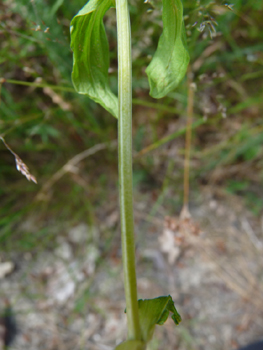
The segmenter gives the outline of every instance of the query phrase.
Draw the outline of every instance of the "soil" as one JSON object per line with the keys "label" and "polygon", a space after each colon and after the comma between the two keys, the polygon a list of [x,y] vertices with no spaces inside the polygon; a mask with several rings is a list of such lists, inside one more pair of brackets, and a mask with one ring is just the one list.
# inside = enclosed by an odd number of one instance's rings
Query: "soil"
{"label": "soil", "polygon": [[[166,217],[164,209],[160,207],[155,217],[149,217],[147,211],[150,199],[145,198],[143,203],[135,202],[135,218],[137,238],[138,278],[138,292],[140,298],[149,298],[170,294],[182,318],[181,324],[176,327],[170,319],[164,326],[156,326],[154,337],[147,349],[210,350],[233,350],[263,337],[263,227],[258,218],[254,217],[245,207],[240,198],[218,194],[211,195],[212,190],[206,189],[200,193],[200,200],[190,206],[191,217]],[[118,212],[115,208],[105,219],[103,226],[116,233],[103,243],[100,228],[92,228],[83,223],[67,229],[62,233],[58,234],[54,249],[44,250],[35,255],[30,253],[9,256],[4,258],[15,263],[14,271],[1,278],[1,294],[0,307],[4,310],[6,302],[11,305],[17,324],[18,331],[14,341],[10,346],[10,350],[70,350],[74,349],[111,350],[126,337],[126,322],[119,233],[116,234],[118,219]],[[111,249],[105,248],[107,241]]]}

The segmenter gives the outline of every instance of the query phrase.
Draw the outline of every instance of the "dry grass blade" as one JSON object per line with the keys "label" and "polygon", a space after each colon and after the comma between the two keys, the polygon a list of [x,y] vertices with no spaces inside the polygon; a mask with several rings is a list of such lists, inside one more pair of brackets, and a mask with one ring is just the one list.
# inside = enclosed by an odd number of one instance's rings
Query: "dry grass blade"
{"label": "dry grass blade", "polygon": [[19,172],[26,177],[28,181],[32,181],[37,184],[37,181],[35,177],[29,172],[29,168],[27,166],[22,160],[9,146],[5,141],[3,137],[1,135],[0,138],[4,144],[7,149],[14,155],[16,164],[16,167]]}
{"label": "dry grass blade", "polygon": [[[163,230],[167,236],[167,230],[174,237],[170,237],[169,245],[164,246],[170,253],[170,263],[174,264],[182,250],[188,249],[191,247],[202,256],[208,259],[208,261],[214,265],[214,272],[230,289],[242,298],[245,303],[254,305],[259,312],[262,312],[263,290],[263,284],[259,281],[257,276],[252,274],[243,253],[237,260],[233,260],[233,256],[229,255],[227,258],[224,254],[218,255],[216,245],[212,238],[207,236],[206,234],[200,234],[199,226],[191,219],[183,219],[180,217],[166,217],[164,222],[162,219],[155,218],[145,219],[146,217],[145,213],[136,211],[136,216],[148,221]],[[256,248],[253,244],[251,249]],[[162,245],[162,240],[158,242]],[[168,262],[169,260],[169,253],[168,255]],[[239,235],[235,238],[238,239]]]}
{"label": "dry grass blade", "polygon": [[0,105],[1,103],[1,97],[2,85],[4,81],[4,79],[2,78],[0,78]]}
{"label": "dry grass blade", "polygon": [[190,244],[204,256],[206,256],[210,261],[214,263],[215,267],[215,272],[225,281],[226,285],[242,297],[245,301],[254,305],[258,310],[262,310],[262,298],[263,286],[256,278],[252,276],[247,265],[239,259],[237,264],[233,266],[233,262],[230,258],[226,260],[221,260],[217,253],[215,251],[215,245],[211,238],[197,235],[193,234],[192,230],[185,226],[181,226],[181,229],[184,229],[183,233],[185,241],[190,245]]}
{"label": "dry grass blade", "polygon": [[263,245],[262,241],[259,240],[255,234],[251,226],[246,218],[242,218],[241,221],[241,223],[242,227],[247,234],[253,244],[256,248],[256,249],[261,250],[263,249]]}
{"label": "dry grass blade", "polygon": [[115,140],[108,144],[104,143],[98,144],[76,155],[72,158],[49,179],[44,185],[41,190],[36,197],[36,200],[46,200],[46,195],[45,195],[50,188],[68,172],[75,173],[77,172],[77,164],[86,158],[96,153],[101,150],[105,149],[108,147],[113,147],[117,145],[117,141]]}

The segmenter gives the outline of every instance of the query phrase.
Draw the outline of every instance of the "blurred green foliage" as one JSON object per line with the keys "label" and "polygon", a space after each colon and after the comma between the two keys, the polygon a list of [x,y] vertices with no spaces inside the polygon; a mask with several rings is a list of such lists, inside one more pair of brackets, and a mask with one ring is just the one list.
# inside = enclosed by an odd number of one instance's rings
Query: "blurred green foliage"
{"label": "blurred green foliage", "polygon": [[[72,58],[69,45],[69,26],[72,18],[86,1],[52,0],[7,0],[0,3],[0,39],[1,43],[0,78],[6,79],[1,88],[0,118],[0,133],[12,149],[18,154],[38,180],[38,185],[28,182],[16,169],[13,155],[1,144],[0,151],[0,187],[1,203],[0,226],[0,243],[2,248],[25,251],[39,249],[39,242],[48,247],[57,231],[49,227],[63,227],[83,221],[91,225],[102,225],[104,213],[117,206],[117,148],[103,150],[78,163],[78,172],[67,172],[47,190],[43,191],[45,184],[75,155],[97,144],[108,143],[117,138],[116,121],[108,113],[84,96],[80,96],[72,90],[71,78]],[[194,130],[192,155],[191,180],[193,188],[206,185],[221,186],[232,193],[244,197],[250,208],[252,202],[256,213],[262,212],[263,146],[263,124],[261,115],[263,110],[263,25],[262,21],[263,5],[261,1],[236,0],[232,11],[222,2],[184,0],[186,30],[196,91],[195,98],[195,117],[197,121],[205,117],[205,122]],[[187,96],[186,81],[182,82],[177,90],[157,103],[149,97],[149,88],[145,70],[155,50],[161,31],[161,1],[154,0],[146,2],[130,0],[132,30],[134,118],[134,148],[136,152],[185,127]],[[169,212],[180,209],[182,194],[182,162],[184,154],[184,135],[177,136],[135,160],[134,171],[134,186],[143,193],[154,192],[153,200],[161,200]],[[116,18],[112,8],[107,14],[105,21],[110,48],[110,86],[117,93]],[[180,188],[175,196],[163,189],[170,186]],[[174,169],[165,174],[172,156]],[[13,81],[27,82],[29,86],[17,84]],[[217,31],[215,36],[210,22]]]}

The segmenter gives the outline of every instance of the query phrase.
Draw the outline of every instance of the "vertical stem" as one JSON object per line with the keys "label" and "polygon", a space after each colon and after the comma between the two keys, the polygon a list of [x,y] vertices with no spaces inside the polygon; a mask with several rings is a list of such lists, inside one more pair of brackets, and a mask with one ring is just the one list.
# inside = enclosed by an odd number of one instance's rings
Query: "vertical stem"
{"label": "vertical stem", "polygon": [[191,69],[189,69],[188,74],[188,93],[187,114],[186,137],[185,149],[184,170],[184,201],[182,213],[182,216],[190,217],[189,209],[188,204],[189,206],[189,177],[190,161],[191,141],[192,125],[193,115],[194,93],[194,88],[192,82],[192,73]]}
{"label": "vertical stem", "polygon": [[119,106],[118,125],[119,159],[120,206],[121,222],[122,254],[124,274],[124,281],[126,301],[126,308],[128,324],[128,339],[141,340],[141,334],[139,320],[137,294],[135,259],[134,225],[133,214],[132,172],[132,74],[131,51],[131,34],[129,13],[127,0],[116,0],[117,22],[118,50],[118,94]]}

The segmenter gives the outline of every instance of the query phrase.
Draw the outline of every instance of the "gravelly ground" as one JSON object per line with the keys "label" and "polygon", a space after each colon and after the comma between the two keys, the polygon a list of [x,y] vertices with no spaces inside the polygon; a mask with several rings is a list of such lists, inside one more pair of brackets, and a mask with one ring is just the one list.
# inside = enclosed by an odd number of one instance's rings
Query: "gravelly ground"
{"label": "gravelly ground", "polygon": [[[154,338],[149,346],[150,350],[160,349],[197,350],[231,350],[263,337],[263,251],[262,247],[263,233],[259,222],[243,207],[242,202],[234,198],[222,198],[216,200],[204,193],[204,201],[191,208],[192,217],[191,222],[177,218],[166,218],[166,227],[160,214],[146,220],[147,206],[138,204],[135,212],[136,230],[139,232],[143,226],[144,236],[138,234],[138,289],[140,298],[148,298],[171,294],[183,319],[179,327],[175,327],[170,319],[164,326],[157,326]],[[43,251],[34,257],[29,254],[11,257],[16,261],[17,268],[13,273],[1,280],[1,308],[7,298],[11,304],[18,322],[19,332],[10,350],[92,349],[97,350],[111,349],[125,338],[125,305],[122,281],[119,239],[112,240],[110,251],[102,253],[99,231],[82,224],[68,230],[63,236],[58,235],[55,251]],[[119,217],[116,212],[106,219],[106,224],[114,226]]]}

